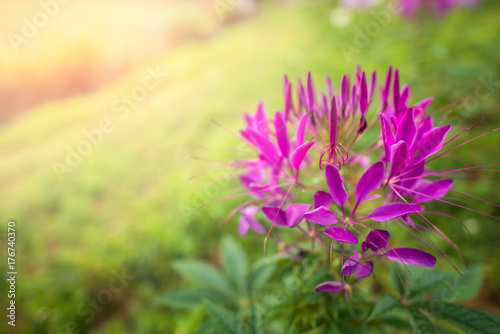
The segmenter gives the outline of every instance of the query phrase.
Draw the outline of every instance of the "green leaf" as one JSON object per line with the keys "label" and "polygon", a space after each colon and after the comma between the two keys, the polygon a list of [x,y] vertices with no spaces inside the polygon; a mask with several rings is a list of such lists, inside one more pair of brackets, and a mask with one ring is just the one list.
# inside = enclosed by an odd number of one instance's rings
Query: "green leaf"
{"label": "green leaf", "polygon": [[205,301],[206,310],[210,321],[217,334],[244,334],[243,327],[236,314],[228,310],[209,301]]}
{"label": "green leaf", "polygon": [[414,305],[426,309],[435,315],[448,321],[469,334],[495,334],[499,333],[500,326],[500,322],[485,313],[459,305],[435,301],[422,303]]}
{"label": "green leaf", "polygon": [[411,298],[419,296],[428,292],[433,292],[438,291],[444,287],[445,287],[448,282],[452,282],[453,276],[454,278],[454,273],[444,271],[428,270],[427,269],[414,274],[410,280],[412,284],[412,288],[410,289],[409,296]]}
{"label": "green leaf", "polygon": [[436,330],[434,326],[428,318],[419,310],[415,308],[408,308],[407,310],[411,326],[413,330],[414,334],[436,334]]}
{"label": "green leaf", "polygon": [[263,324],[262,318],[262,314],[257,307],[253,306],[250,313],[249,320],[248,334],[262,334]]}
{"label": "green leaf", "polygon": [[[482,284],[483,278],[483,265],[474,265],[470,266],[469,270],[463,272],[463,276],[456,275],[454,279],[450,283],[447,287],[453,295],[453,302],[459,302],[468,300],[476,296],[479,292]],[[446,292],[444,288],[441,294],[445,294]],[[441,298],[445,298],[442,295]]]}
{"label": "green leaf", "polygon": [[152,300],[159,304],[166,305],[170,307],[182,309],[189,309],[198,306],[200,306],[204,299],[209,300],[216,303],[225,302],[229,302],[228,298],[224,296],[213,291],[205,290],[183,289],[173,291],[156,297]]}
{"label": "green leaf", "polygon": [[392,296],[384,296],[378,301],[368,319],[368,320],[372,320],[380,315],[385,313],[396,307],[401,305],[399,300],[396,297]]}
{"label": "green leaf", "polygon": [[266,260],[258,263],[256,265],[252,270],[249,276],[248,285],[248,290],[251,295],[255,295],[261,288],[269,279],[275,271],[275,259],[270,260]]}
{"label": "green leaf", "polygon": [[378,322],[385,325],[388,325],[395,328],[400,329],[406,330],[411,328],[407,321],[400,318],[398,317],[392,316],[390,317],[381,317],[377,318]]}
{"label": "green leaf", "polygon": [[237,287],[240,292],[244,294],[247,286],[246,278],[248,273],[248,260],[247,256],[242,248],[230,237],[225,237],[222,241],[222,262],[225,272],[227,276],[233,284],[233,285]]}
{"label": "green leaf", "polygon": [[180,272],[184,279],[190,283],[200,286],[207,287],[228,295],[234,297],[234,290],[224,276],[216,269],[212,266],[203,262],[185,260],[187,261],[177,261],[174,265],[175,269]]}
{"label": "green leaf", "polygon": [[400,295],[400,296],[404,296],[405,292],[405,286],[404,288],[405,280],[405,276],[404,272],[405,268],[396,263],[393,263],[393,267],[391,269],[391,280],[394,286]]}

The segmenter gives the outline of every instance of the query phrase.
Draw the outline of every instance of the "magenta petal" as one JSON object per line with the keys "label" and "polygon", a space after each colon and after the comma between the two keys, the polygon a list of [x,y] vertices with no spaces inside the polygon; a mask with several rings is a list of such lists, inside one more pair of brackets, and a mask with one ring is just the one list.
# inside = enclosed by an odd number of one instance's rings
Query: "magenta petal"
{"label": "magenta petal", "polygon": [[374,261],[367,261],[369,262],[364,262],[359,264],[359,268],[358,269],[355,277],[357,280],[362,279],[369,276],[373,271],[374,267]]}
{"label": "magenta petal", "polygon": [[341,81],[341,101],[342,109],[345,109],[348,99],[349,93],[349,80],[347,76],[345,75],[343,75]]}
{"label": "magenta petal", "polygon": [[322,225],[332,225],[336,223],[337,221],[335,214],[335,213],[329,210],[323,206],[320,206],[320,207],[314,210],[308,212],[304,214],[304,218],[315,223]]}
{"label": "magenta petal", "polygon": [[358,242],[357,236],[352,232],[347,229],[349,228],[345,228],[333,226],[332,227],[328,227],[323,233],[327,235],[333,239],[339,242],[345,242],[351,244],[357,244]]}
{"label": "magenta petal", "polygon": [[446,126],[435,128],[430,131],[424,135],[418,144],[413,160],[413,164],[416,164],[424,160],[429,156],[437,152],[442,148],[444,140],[451,128],[450,124]]}
{"label": "magenta petal", "polygon": [[315,143],[314,139],[313,141],[309,141],[296,148],[292,154],[291,153],[290,161],[293,168],[298,170],[302,162],[306,156],[309,150]]}
{"label": "magenta petal", "polygon": [[331,101],[331,103],[329,111],[329,134],[330,144],[333,145],[335,144],[338,126],[338,121],[337,104],[335,96],[332,96]]}
{"label": "magenta petal", "polygon": [[390,239],[390,234],[388,231],[384,230],[379,230],[375,229],[375,230],[370,231],[362,245],[362,250],[365,251],[368,249],[370,249],[375,252],[376,252],[381,249],[385,249],[386,248],[388,244],[388,240]]}
{"label": "magenta petal", "polygon": [[344,187],[343,180],[340,175],[339,170],[335,166],[331,165],[326,166],[325,174],[328,188],[334,200],[338,205],[342,206],[346,203],[347,199],[347,193]]}
{"label": "magenta petal", "polygon": [[447,193],[453,184],[453,181],[450,179],[443,179],[435,181],[422,180],[418,183],[414,189],[416,191],[415,198],[415,202],[423,202],[441,198]]}
{"label": "magenta petal", "polygon": [[408,146],[406,142],[401,141],[391,146],[391,157],[390,162],[391,164],[389,177],[391,178],[399,174],[408,164],[410,159]]}
{"label": "magenta petal", "polygon": [[407,215],[404,215],[401,217],[404,222],[408,224],[409,227],[414,228],[415,228],[415,225],[412,219]]}
{"label": "magenta petal", "polygon": [[367,110],[368,104],[368,91],[367,86],[366,75],[364,71],[363,70],[360,85],[361,83],[360,94],[360,100],[359,102],[361,115],[365,115]]}
{"label": "magenta petal", "polygon": [[380,114],[381,126],[382,136],[385,152],[384,162],[385,161],[390,161],[391,155],[391,147],[394,143],[395,141],[390,124],[387,118],[384,114]]}
{"label": "magenta petal", "polygon": [[416,204],[410,204],[402,202],[396,202],[394,203],[389,203],[381,206],[375,209],[369,216],[372,220],[377,221],[387,221],[399,217],[403,216],[403,215],[422,211],[423,209],[422,207]]}
{"label": "magenta petal", "polygon": [[276,112],[274,122],[276,137],[279,149],[284,157],[288,157],[290,150],[290,145],[287,127],[284,116],[281,112]]}
{"label": "magenta petal", "polygon": [[428,267],[434,267],[436,262],[436,258],[432,255],[419,249],[407,248],[401,247],[403,248],[394,248],[389,250],[385,252],[384,256],[394,261],[400,262],[406,264],[410,264]]}
{"label": "magenta petal", "polygon": [[267,218],[272,221],[278,225],[287,226],[287,221],[286,214],[284,210],[280,210],[276,207],[268,207],[264,206],[266,207],[262,207],[262,211]]}
{"label": "magenta petal", "polygon": [[393,95],[393,103],[396,114],[397,116],[398,114],[400,94],[400,89],[399,74],[399,70],[396,68],[394,72],[394,76]]}
{"label": "magenta petal", "polygon": [[354,254],[346,260],[343,266],[342,265],[341,274],[344,276],[348,276],[353,274],[358,270],[359,264],[359,254]]}
{"label": "magenta petal", "polygon": [[254,216],[258,209],[257,206],[250,206],[240,210],[239,234],[243,235],[247,233],[248,229],[251,229],[258,233],[265,233],[265,229],[254,217]]}
{"label": "magenta petal", "polygon": [[292,91],[291,83],[287,80],[286,79],[285,88],[285,97],[284,110],[284,114],[285,120],[288,120],[290,113],[291,112],[293,108]]}
{"label": "magenta petal", "polygon": [[343,290],[343,284],[340,282],[333,281],[329,281],[320,284],[316,287],[316,291],[319,292],[325,292],[332,293],[339,292]]}
{"label": "magenta petal", "polygon": [[305,213],[311,208],[311,204],[299,204],[291,203],[293,204],[289,204],[286,210],[286,218],[288,227],[292,228],[296,226],[303,220],[304,214]]}
{"label": "magenta petal", "polygon": [[373,71],[372,74],[370,82],[369,90],[368,95],[368,104],[369,106],[372,101],[375,90],[376,84],[376,71]]}
{"label": "magenta petal", "polygon": [[265,158],[271,163],[277,165],[279,164],[279,155],[276,147],[273,142],[272,142],[267,138],[261,134],[250,128],[247,128],[247,132],[250,137],[252,141],[260,151]]}
{"label": "magenta petal", "polygon": [[265,108],[265,106],[264,102],[260,102],[257,109],[255,116],[255,125],[256,129],[263,137],[268,138],[269,136],[269,126]]}
{"label": "magenta petal", "polygon": [[369,193],[374,190],[379,188],[383,181],[385,176],[385,170],[384,166],[382,162],[376,162],[362,175],[356,187],[355,194],[358,202],[363,202],[366,198]]}
{"label": "magenta petal", "polygon": [[321,206],[327,207],[333,202],[333,198],[329,192],[323,191],[318,191],[314,194],[314,198],[313,200],[315,209],[320,207]]}
{"label": "magenta petal", "polygon": [[423,160],[422,162],[416,165],[417,166],[412,166],[410,170],[409,171],[404,173],[403,181],[402,179],[401,182],[402,187],[408,188],[412,188],[419,180],[422,176],[424,171],[425,171],[425,163]]}
{"label": "magenta petal", "polygon": [[297,128],[296,139],[296,145],[299,146],[303,144],[304,143],[304,139],[306,126],[308,120],[308,116],[309,115],[305,114],[300,118],[299,123]]}
{"label": "magenta petal", "polygon": [[425,110],[433,101],[433,98],[431,97],[427,97],[420,101],[415,104],[415,107],[417,107],[421,108]]}
{"label": "magenta petal", "polygon": [[412,147],[414,141],[417,134],[417,130],[414,119],[414,108],[409,108],[404,114],[401,119],[398,125],[396,133],[396,142],[403,141],[407,143],[408,147]]}
{"label": "magenta petal", "polygon": [[315,96],[311,72],[309,71],[307,75],[307,95],[308,111],[312,112],[314,110],[315,100]]}

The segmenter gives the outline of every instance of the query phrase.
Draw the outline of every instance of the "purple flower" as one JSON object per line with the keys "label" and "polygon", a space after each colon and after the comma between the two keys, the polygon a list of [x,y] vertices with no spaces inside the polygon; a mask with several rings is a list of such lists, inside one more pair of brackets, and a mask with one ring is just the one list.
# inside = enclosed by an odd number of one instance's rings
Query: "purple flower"
{"label": "purple flower", "polygon": [[[393,229],[401,229],[449,261],[442,247],[423,239],[420,235],[431,232],[438,238],[449,240],[425,215],[427,202],[439,201],[467,209],[463,206],[442,199],[452,189],[453,181],[448,176],[457,170],[432,171],[427,162],[440,157],[443,146],[456,138],[445,141],[452,127],[448,125],[438,126],[427,110],[431,106],[432,98],[427,98],[412,104],[410,87],[403,82],[398,69],[390,67],[380,88],[380,99],[375,98],[377,73],[369,75],[358,67],[353,78],[343,75],[340,79],[339,91],[335,94],[332,80],[327,76],[325,91],[315,83],[309,71],[305,81],[297,80],[295,101],[291,81],[285,76],[283,83],[283,111],[278,111],[269,119],[263,102],[259,103],[254,115],[245,115],[245,128],[239,132],[254,153],[253,157],[236,161],[233,165],[240,168],[240,181],[247,191],[239,196],[251,196],[249,200],[238,207],[240,213],[239,232],[244,234],[251,230],[260,233],[266,233],[258,213],[260,209],[271,227],[267,232],[278,245],[279,252],[293,256],[300,262],[300,255],[320,248],[334,256],[341,256],[342,262],[333,281],[324,282],[316,287],[317,292],[338,292],[351,289],[353,283],[371,275],[377,262],[393,261],[416,265],[433,267],[437,261],[435,256],[421,249],[402,247],[393,248],[400,240],[390,240]],[[310,238],[312,249],[308,249],[303,238]],[[293,229],[286,233],[279,233],[282,228]],[[349,276],[350,283],[345,283],[343,276]],[[373,134],[361,140],[367,133]]]}

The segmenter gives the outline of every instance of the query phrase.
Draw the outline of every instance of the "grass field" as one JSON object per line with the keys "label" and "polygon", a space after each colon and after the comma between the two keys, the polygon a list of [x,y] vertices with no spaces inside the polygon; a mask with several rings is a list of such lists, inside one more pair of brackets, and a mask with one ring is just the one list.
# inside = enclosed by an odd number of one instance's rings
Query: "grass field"
{"label": "grass field", "polygon": [[[265,3],[257,16],[224,28],[210,39],[189,42],[136,63],[125,74],[94,91],[41,104],[0,126],[0,211],[3,223],[13,218],[17,227],[18,294],[17,333],[73,333],[77,327],[83,333],[181,333],[187,316],[152,303],[152,296],[182,284],[170,264],[175,259],[189,257],[213,259],[219,239],[226,233],[236,235],[236,218],[219,228],[218,223],[241,199],[219,202],[195,211],[203,203],[237,193],[234,182],[227,182],[218,163],[200,159],[229,160],[238,153],[207,148],[234,149],[241,141],[213,123],[212,118],[235,133],[242,124],[242,112],[252,110],[263,99],[271,112],[282,108],[281,84],[284,73],[295,79],[311,70],[317,81],[329,73],[337,84],[343,73],[353,74],[357,63],[369,71],[376,69],[383,73],[389,64],[399,67],[403,81],[412,87],[412,102],[428,96],[435,96],[434,110],[468,96],[467,104],[455,108],[451,115],[458,127],[474,123],[484,116],[485,120],[467,135],[467,140],[499,125],[500,25],[500,6],[494,1],[487,1],[473,12],[458,10],[441,19],[426,18],[424,22],[412,22],[394,15],[360,47],[356,43],[369,22],[377,22],[372,12],[350,13],[351,21],[342,27],[332,23],[334,5],[331,1],[297,2],[277,5]],[[499,311],[500,257],[493,251],[500,228],[497,221],[450,207],[447,212],[460,216],[472,232],[471,240],[459,224],[441,217],[435,220],[460,244],[470,263],[483,262],[486,266],[486,279],[483,297],[474,302],[479,306]],[[436,161],[435,168],[498,163],[500,136],[497,132],[473,142]],[[456,187],[496,203],[500,202],[497,186],[500,177],[489,172],[490,179],[462,179]],[[254,256],[262,255],[262,239],[258,236],[248,236],[241,240]],[[474,208],[499,217],[498,208],[474,201]],[[347,59],[341,43],[348,43],[359,51]],[[122,289],[112,287],[123,273],[131,277],[122,280]],[[477,86],[489,94],[477,95]],[[2,280],[0,290],[6,291],[6,281]],[[6,234],[2,234],[1,244],[6,245]],[[92,134],[95,143],[86,144]],[[2,320],[0,331],[7,330]],[[6,262],[2,259],[2,273]]]}

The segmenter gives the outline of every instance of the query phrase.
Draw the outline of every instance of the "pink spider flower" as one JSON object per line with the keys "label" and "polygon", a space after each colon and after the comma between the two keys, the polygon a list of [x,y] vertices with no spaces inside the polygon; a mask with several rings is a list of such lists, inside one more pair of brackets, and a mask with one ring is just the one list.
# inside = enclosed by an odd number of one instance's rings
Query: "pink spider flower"
{"label": "pink spider flower", "polygon": [[[377,73],[373,72],[369,75],[357,67],[354,80],[343,74],[336,93],[332,80],[327,76],[326,90],[321,92],[309,72],[305,81],[297,80],[297,98],[294,102],[292,82],[285,75],[283,91],[284,100],[283,111],[278,111],[269,119],[263,103],[259,104],[254,115],[245,115],[246,128],[239,132],[255,153],[255,157],[234,162],[241,170],[241,182],[252,199],[240,206],[240,235],[251,230],[268,235],[285,251],[304,250],[293,240],[284,240],[278,229],[290,229],[311,239],[313,250],[316,244],[340,256],[342,261],[337,275],[338,279],[320,284],[315,290],[323,292],[337,292],[351,289],[353,283],[370,275],[377,261],[394,261],[406,264],[433,267],[437,261],[435,256],[423,250],[399,246],[396,239],[389,244],[390,233],[387,229],[401,228],[419,240],[429,249],[440,256],[457,269],[445,253],[442,245],[433,241],[429,234],[442,238],[458,249],[425,215],[425,205],[433,200],[442,202],[498,219],[470,208],[442,199],[453,187],[452,174],[459,170],[432,171],[427,163],[469,142],[440,153],[442,148],[460,136],[460,134],[445,142],[451,130],[449,125],[435,125],[433,116],[426,111],[432,102],[431,97],[412,104],[410,87],[400,83],[399,71],[390,67],[380,88],[379,103],[376,107]],[[361,140],[368,132],[378,140]],[[461,169],[481,170],[485,165]],[[380,229],[381,222],[387,222],[386,229]],[[344,277],[353,279],[348,284]]]}

